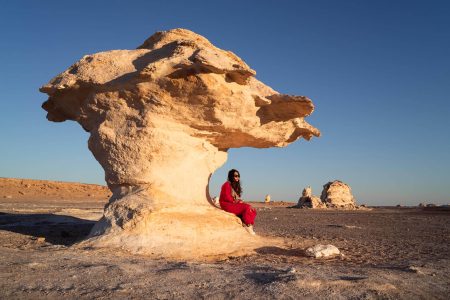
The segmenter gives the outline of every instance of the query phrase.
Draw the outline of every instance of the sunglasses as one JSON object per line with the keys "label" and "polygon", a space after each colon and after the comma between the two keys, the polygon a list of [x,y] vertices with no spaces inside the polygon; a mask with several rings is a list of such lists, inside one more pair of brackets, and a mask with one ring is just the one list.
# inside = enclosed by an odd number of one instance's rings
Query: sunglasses
{"label": "sunglasses", "polygon": [[238,174],[234,174],[235,179],[236,177],[239,178],[240,178],[240,175]]}

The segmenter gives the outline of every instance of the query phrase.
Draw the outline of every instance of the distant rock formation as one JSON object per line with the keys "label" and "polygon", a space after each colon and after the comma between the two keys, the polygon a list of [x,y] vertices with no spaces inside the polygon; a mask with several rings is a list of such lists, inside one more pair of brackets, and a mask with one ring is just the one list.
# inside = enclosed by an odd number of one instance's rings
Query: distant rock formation
{"label": "distant rock formation", "polygon": [[326,183],[323,187],[323,189],[320,199],[325,203],[327,207],[332,208],[337,208],[352,209],[356,208],[355,200],[351,192],[351,188],[346,184],[338,180]]}
{"label": "distant rock formation", "polygon": [[329,182],[322,187],[324,187],[320,198],[312,194],[312,190],[310,186],[307,187],[303,190],[302,195],[299,199],[297,205],[294,207],[301,208],[311,208],[315,209],[320,208],[352,209],[368,209],[364,206],[357,206],[354,198],[351,192],[351,188],[346,184],[340,181],[336,180],[335,181]]}
{"label": "distant rock formation", "polygon": [[321,199],[313,195],[312,194],[312,190],[310,186],[308,186],[303,190],[302,195],[299,199],[297,205],[298,208],[326,208],[326,204],[321,201]]}
{"label": "distant rock formation", "polygon": [[47,119],[56,122],[71,120],[78,122],[90,135],[88,145],[94,156],[104,169],[106,182],[113,193],[102,218],[91,231],[90,246],[118,247],[135,252],[167,257],[198,257],[240,251],[255,241],[242,227],[238,218],[213,207],[208,191],[209,178],[214,171],[226,162],[228,148],[247,147],[265,148],[286,146],[300,138],[308,140],[321,133],[303,119],[315,110],[312,101],[306,97],[281,94],[254,78],[256,73],[235,54],[215,47],[205,38],[184,28],[155,33],[135,50],[113,50],[85,56],[41,88],[49,97],[42,107],[48,112]]}

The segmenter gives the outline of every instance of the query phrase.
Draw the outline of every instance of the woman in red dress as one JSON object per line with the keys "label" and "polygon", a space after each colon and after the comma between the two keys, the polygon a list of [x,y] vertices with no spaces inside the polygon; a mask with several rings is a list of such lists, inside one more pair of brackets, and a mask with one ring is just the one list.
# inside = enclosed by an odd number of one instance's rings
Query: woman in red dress
{"label": "woman in red dress", "polygon": [[221,208],[226,211],[232,213],[241,218],[242,221],[245,225],[246,230],[251,234],[255,235],[253,228],[255,218],[257,213],[255,209],[248,204],[244,203],[241,198],[242,190],[240,183],[240,174],[237,170],[233,169],[228,172],[228,179],[222,186],[219,201]]}

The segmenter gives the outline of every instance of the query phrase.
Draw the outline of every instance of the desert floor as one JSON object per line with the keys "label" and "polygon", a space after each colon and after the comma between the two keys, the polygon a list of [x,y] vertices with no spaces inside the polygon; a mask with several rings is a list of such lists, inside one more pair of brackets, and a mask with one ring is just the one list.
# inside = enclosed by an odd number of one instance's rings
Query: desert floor
{"label": "desert floor", "polygon": [[[436,208],[375,208],[369,211],[304,210],[288,208],[288,204],[256,204],[258,212],[256,231],[259,235],[285,238],[285,247],[263,247],[255,250],[255,254],[211,262],[171,261],[130,254],[114,250],[88,250],[71,246],[87,235],[96,220],[100,218],[110,192],[104,187],[94,185],[0,178],[0,299],[46,299],[77,298],[136,299],[207,298],[217,299],[230,298],[251,299],[346,298],[369,299],[375,298],[430,299],[447,299],[450,292],[450,242],[450,210]],[[336,245],[345,256],[324,260],[309,258],[304,255],[304,248],[320,243]]]}

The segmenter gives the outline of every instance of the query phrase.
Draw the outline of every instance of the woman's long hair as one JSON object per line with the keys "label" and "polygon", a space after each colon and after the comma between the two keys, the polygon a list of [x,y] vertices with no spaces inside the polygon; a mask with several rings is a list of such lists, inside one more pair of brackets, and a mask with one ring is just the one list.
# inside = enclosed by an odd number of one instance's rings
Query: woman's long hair
{"label": "woman's long hair", "polygon": [[242,188],[240,183],[240,179],[237,183],[234,179],[234,174],[237,173],[240,175],[239,171],[235,169],[231,169],[228,173],[228,181],[230,182],[233,189],[239,196],[240,198],[242,194]]}

